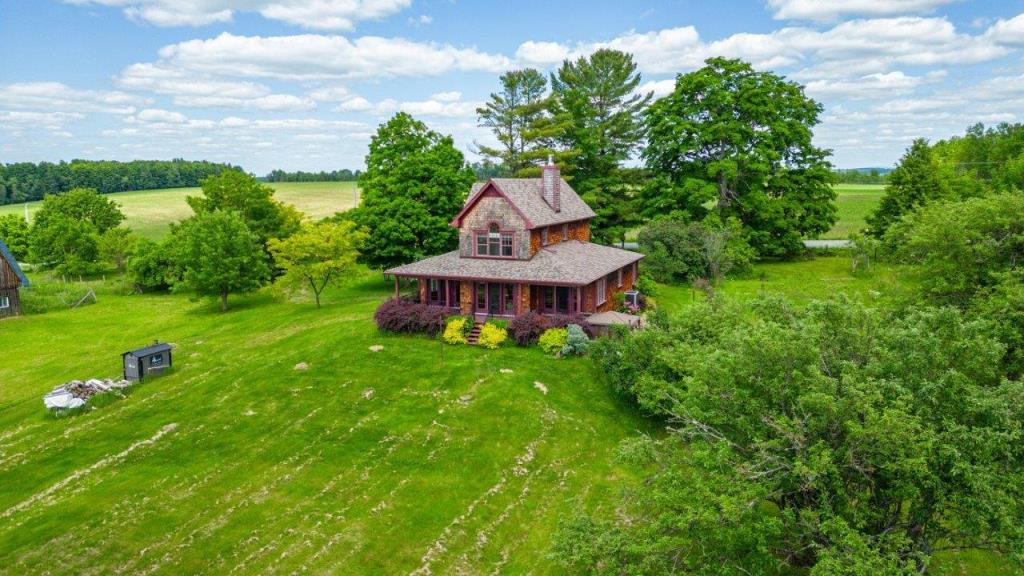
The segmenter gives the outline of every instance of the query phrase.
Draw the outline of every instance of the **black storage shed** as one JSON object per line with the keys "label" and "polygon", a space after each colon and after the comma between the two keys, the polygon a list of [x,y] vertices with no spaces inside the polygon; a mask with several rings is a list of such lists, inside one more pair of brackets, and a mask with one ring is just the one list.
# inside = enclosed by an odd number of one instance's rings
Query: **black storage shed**
{"label": "black storage shed", "polygon": [[172,361],[171,348],[169,344],[157,342],[147,347],[123,353],[124,375],[125,380],[140,380],[145,376],[151,374],[157,375],[166,369],[171,367]]}

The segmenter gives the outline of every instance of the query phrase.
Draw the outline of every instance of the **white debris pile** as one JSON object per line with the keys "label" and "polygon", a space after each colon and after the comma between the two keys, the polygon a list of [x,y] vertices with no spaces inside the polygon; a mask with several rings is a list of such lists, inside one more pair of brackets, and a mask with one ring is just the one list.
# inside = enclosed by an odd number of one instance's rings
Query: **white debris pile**
{"label": "white debris pile", "polygon": [[120,380],[116,381],[109,379],[90,379],[85,381],[73,380],[62,385],[56,387],[49,393],[44,396],[43,401],[47,409],[55,409],[59,410],[77,408],[85,404],[88,399],[96,394],[113,390],[125,389],[133,384],[127,380]]}

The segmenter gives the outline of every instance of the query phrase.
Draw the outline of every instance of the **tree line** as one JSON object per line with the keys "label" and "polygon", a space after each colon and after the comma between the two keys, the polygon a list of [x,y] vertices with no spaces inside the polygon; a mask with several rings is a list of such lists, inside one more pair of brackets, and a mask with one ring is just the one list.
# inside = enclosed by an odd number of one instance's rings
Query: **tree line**
{"label": "tree line", "polygon": [[269,182],[325,182],[354,181],[358,180],[361,174],[360,170],[355,170],[345,169],[330,171],[307,172],[303,171],[288,172],[283,170],[278,169],[272,171],[265,176],[263,180]]}
{"label": "tree line", "polygon": [[835,182],[846,184],[884,184],[888,181],[888,176],[891,170],[887,169],[869,168],[871,169],[838,169],[833,171]]}
{"label": "tree line", "polygon": [[139,160],[127,162],[79,160],[68,162],[49,162],[0,164],[0,205],[40,200],[48,194],[58,194],[77,188],[90,188],[102,193],[181,187],[195,187],[205,178],[236,167],[228,164],[178,159],[168,161],[150,160]]}

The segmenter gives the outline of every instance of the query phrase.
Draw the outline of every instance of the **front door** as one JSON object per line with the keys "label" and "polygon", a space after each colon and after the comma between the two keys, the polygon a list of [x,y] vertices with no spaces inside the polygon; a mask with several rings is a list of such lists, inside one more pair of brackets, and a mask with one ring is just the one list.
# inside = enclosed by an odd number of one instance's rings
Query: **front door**
{"label": "front door", "polygon": [[490,283],[487,285],[488,293],[488,308],[487,310],[489,315],[499,315],[503,312],[501,311],[502,295],[502,284]]}

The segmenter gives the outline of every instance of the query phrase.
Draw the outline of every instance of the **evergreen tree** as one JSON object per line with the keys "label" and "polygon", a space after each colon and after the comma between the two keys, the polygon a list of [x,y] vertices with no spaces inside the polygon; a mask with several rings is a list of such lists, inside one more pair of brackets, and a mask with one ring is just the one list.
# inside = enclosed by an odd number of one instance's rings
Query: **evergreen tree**
{"label": "evergreen tree", "polygon": [[880,238],[891,225],[900,220],[905,214],[933,200],[949,197],[951,192],[946,179],[942,177],[941,170],[926,139],[916,139],[902,157],[897,168],[890,174],[884,195],[876,209],[867,219],[872,234]]}

